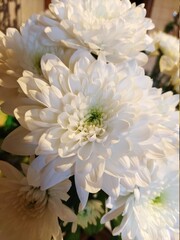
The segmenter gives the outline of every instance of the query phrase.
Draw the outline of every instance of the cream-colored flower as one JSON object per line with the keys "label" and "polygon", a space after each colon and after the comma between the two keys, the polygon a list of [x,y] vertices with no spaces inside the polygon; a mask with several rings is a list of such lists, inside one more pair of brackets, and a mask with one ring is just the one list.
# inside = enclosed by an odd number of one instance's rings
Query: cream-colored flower
{"label": "cream-colored flower", "polygon": [[179,39],[176,37],[164,32],[160,31],[158,32],[153,32],[153,34],[151,35],[153,38],[154,43],[156,47],[156,49],[160,49],[164,55],[171,57],[173,59],[178,60],[179,56],[179,50],[178,52],[179,46]]}
{"label": "cream-colored flower", "polygon": [[166,33],[160,31],[158,32],[154,32],[152,36],[154,40],[154,42],[156,49],[161,51],[163,55],[162,56],[159,63],[160,69],[161,72],[166,74],[170,76],[171,77],[170,82],[174,87],[175,91],[179,93],[180,78],[179,73],[180,64],[179,59],[180,59],[179,46],[179,39],[176,37]]}
{"label": "cream-colored flower", "polygon": [[180,84],[180,77],[179,73],[180,63],[178,58],[178,61],[168,56],[164,55],[160,58],[159,67],[160,65],[160,70],[163,74],[164,73],[170,76],[171,76],[170,81],[174,89],[177,93],[180,93],[180,88],[179,90]]}
{"label": "cream-colored flower", "polygon": [[15,115],[21,126],[9,135],[5,140],[2,146],[5,150],[15,154],[28,155],[34,154],[39,155],[31,165],[41,176],[41,182],[43,189],[50,187],[74,174],[78,194],[83,204],[87,201],[88,192],[95,193],[102,188],[110,195],[118,195],[119,183],[121,177],[128,174],[128,178],[132,178],[132,186],[146,184],[149,180],[149,176],[145,176],[146,170],[146,164],[143,160],[146,154],[164,156],[166,150],[173,155],[177,138],[175,118],[179,116],[174,109],[179,97],[166,94],[161,95],[161,90],[153,89],[151,79],[144,75],[144,71],[134,62],[122,65],[115,65],[107,62],[102,55],[97,61],[86,51],[77,51],[70,60],[70,70],[54,55],[46,55],[42,57],[42,70],[45,78],[38,78],[30,72],[24,72],[24,76],[18,80],[22,90],[27,97],[26,102],[29,104],[20,106],[15,111]]}
{"label": "cream-colored flower", "polygon": [[28,20],[25,24],[20,27],[20,32],[14,28],[7,28],[6,35],[0,32],[0,101],[3,101],[2,108],[5,113],[12,114],[14,109],[17,104],[18,107],[18,96],[23,93],[20,89],[17,81],[19,77],[21,77],[24,70],[28,70],[32,72],[37,75],[42,75],[41,69],[40,62],[42,56],[46,53],[53,53],[62,58],[65,53],[64,48],[56,46],[46,46],[44,43],[47,37],[44,33],[45,26],[39,23],[38,19],[38,15],[35,15],[28,19]]}
{"label": "cream-colored flower", "polygon": [[74,232],[76,231],[78,226],[79,226],[84,229],[88,227],[88,225],[96,225],[97,223],[97,219],[101,220],[100,219],[101,217],[104,212],[103,205],[102,207],[102,202],[98,200],[89,200],[87,203],[86,207],[83,209],[79,208],[79,211],[77,215],[77,221],[75,222],[73,222],[72,228],[72,232]]}
{"label": "cream-colored flower", "polygon": [[175,70],[175,72],[171,77],[170,81],[173,86],[174,89],[176,93],[180,93],[180,72],[179,68],[180,70],[179,66],[176,72]]}
{"label": "cream-colored flower", "polygon": [[174,171],[168,170],[167,167],[165,173],[161,168],[158,170],[158,172],[156,168],[152,174],[152,181],[150,185],[144,188],[135,188],[133,193],[126,196],[122,196],[115,200],[109,199],[108,207],[113,208],[101,219],[102,223],[113,219],[122,214],[123,219],[120,225],[116,227],[113,231],[113,235],[121,235],[122,240],[160,240],[158,239],[176,240],[177,235],[178,231],[179,207],[178,195],[179,187],[179,178],[177,169]]}
{"label": "cream-colored flower", "polygon": [[129,0],[116,0],[112,1],[106,0],[95,0],[97,1],[89,0],[79,0],[75,1],[71,0],[52,0],[49,8],[56,18],[54,23],[46,18],[42,17],[42,21],[46,21],[47,27],[45,31],[50,39],[54,42],[67,46],[74,49],[84,48],[96,55],[102,53],[106,56],[108,61],[117,63],[122,61],[136,58],[140,63],[146,61],[146,57],[140,52],[146,49],[152,42],[151,38],[147,35],[147,31],[154,27],[151,20],[145,17],[146,11],[143,4],[135,7],[135,4],[131,4]]}
{"label": "cream-colored flower", "polygon": [[62,202],[62,200],[66,202],[69,197],[67,193],[71,185],[69,180],[60,183],[51,188],[44,191],[41,190],[38,184],[38,175],[33,175],[36,180],[36,186],[29,185],[26,178],[27,166],[23,165],[23,173],[20,172],[10,164],[0,160],[0,169],[3,174],[0,180],[0,239],[7,240],[18,240],[22,239],[33,240],[61,240],[63,239],[61,230],[58,221],[59,218],[65,221],[75,221],[76,217],[72,211],[66,206]]}

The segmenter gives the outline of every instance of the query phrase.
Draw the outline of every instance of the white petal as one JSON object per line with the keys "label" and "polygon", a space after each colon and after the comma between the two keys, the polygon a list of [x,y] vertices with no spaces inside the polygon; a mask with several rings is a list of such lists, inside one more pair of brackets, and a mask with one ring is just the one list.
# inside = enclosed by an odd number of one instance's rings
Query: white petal
{"label": "white petal", "polygon": [[104,173],[103,177],[102,190],[106,192],[108,195],[112,197],[117,198],[120,192],[120,179],[117,177],[115,177],[106,173]]}
{"label": "white petal", "polygon": [[59,199],[55,198],[52,198],[52,201],[51,198],[50,197],[50,200],[54,206],[57,216],[59,216],[60,219],[64,221],[71,222],[73,222],[77,220],[77,217],[71,209],[65,205],[61,203]]}
{"label": "white petal", "polygon": [[55,27],[47,27],[45,30],[45,32],[52,41],[56,41],[59,42],[64,39],[66,39],[68,35],[67,35],[65,31],[59,28]]}
{"label": "white petal", "polygon": [[27,142],[25,139],[26,135],[30,132],[29,131],[21,127],[19,127],[12,132],[5,138],[1,147],[2,147],[2,149],[13,154],[20,155],[34,155],[35,153],[35,151],[36,145],[31,142]]}
{"label": "white petal", "polygon": [[79,198],[82,205],[82,209],[84,209],[87,203],[87,202],[89,196],[89,192],[85,191],[81,186],[80,187],[79,180],[77,180],[77,175],[75,175],[75,181],[77,193]]}
{"label": "white petal", "polygon": [[93,149],[93,143],[89,142],[87,143],[83,146],[79,148],[78,152],[78,156],[80,160],[86,160],[91,156]]}
{"label": "white petal", "polygon": [[115,209],[112,210],[107,213],[102,217],[101,222],[103,224],[111,220],[116,218],[121,215],[121,214],[123,210],[120,206],[119,208]]}
{"label": "white petal", "polygon": [[8,179],[12,180],[16,180],[20,181],[23,177],[23,175],[14,167],[8,163],[4,161],[0,161],[0,170],[2,171],[3,175],[7,177]]}

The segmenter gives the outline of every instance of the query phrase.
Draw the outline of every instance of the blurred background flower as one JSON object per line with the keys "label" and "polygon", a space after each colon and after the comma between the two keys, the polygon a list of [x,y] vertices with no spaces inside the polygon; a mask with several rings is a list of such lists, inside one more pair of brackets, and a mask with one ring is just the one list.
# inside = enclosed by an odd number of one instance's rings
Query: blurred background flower
{"label": "blurred background flower", "polygon": [[4,113],[0,110],[0,127],[1,127],[5,126],[6,120],[7,122],[8,115]]}

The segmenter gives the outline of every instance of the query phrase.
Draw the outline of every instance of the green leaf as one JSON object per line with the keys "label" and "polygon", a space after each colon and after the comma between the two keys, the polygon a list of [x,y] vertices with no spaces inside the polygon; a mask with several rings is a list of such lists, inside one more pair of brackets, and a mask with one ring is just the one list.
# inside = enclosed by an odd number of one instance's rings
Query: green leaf
{"label": "green leaf", "polygon": [[17,126],[17,124],[15,118],[11,116],[8,116],[8,117],[5,123],[5,126],[7,129]]}
{"label": "green leaf", "polygon": [[94,235],[101,231],[104,227],[104,226],[105,225],[100,223],[100,219],[97,219],[97,224],[96,225],[90,224],[89,224],[87,228],[84,229],[84,231],[87,235],[92,236],[90,235]]}
{"label": "green leaf", "polygon": [[123,216],[121,215],[119,216],[118,217],[114,219],[110,222],[111,224],[112,229],[113,229],[121,224],[121,222],[123,218]]}
{"label": "green leaf", "polygon": [[78,227],[75,233],[72,233],[71,231],[65,235],[64,240],[80,240],[81,232],[79,228]]}
{"label": "green leaf", "polygon": [[121,236],[113,236],[109,239],[112,240],[122,240]]}

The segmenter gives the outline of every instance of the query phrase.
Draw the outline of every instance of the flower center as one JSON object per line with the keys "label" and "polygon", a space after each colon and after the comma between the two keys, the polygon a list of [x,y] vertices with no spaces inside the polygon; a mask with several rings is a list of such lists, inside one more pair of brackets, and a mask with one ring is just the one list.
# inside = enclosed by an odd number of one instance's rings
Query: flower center
{"label": "flower center", "polygon": [[156,205],[160,205],[164,203],[165,199],[164,194],[161,193],[160,195],[156,197],[152,200],[152,204]]}
{"label": "flower center", "polygon": [[24,217],[41,217],[44,213],[46,211],[44,211],[47,206],[48,200],[48,192],[46,191],[41,191],[39,187],[26,186],[21,188],[19,193],[18,194],[19,199],[18,202],[20,215],[21,213],[23,216]]}
{"label": "flower center", "polygon": [[87,115],[85,117],[85,123],[88,125],[93,125],[99,127],[101,127],[103,122],[103,114],[102,110],[98,109],[100,108],[94,107],[92,108],[91,108]]}

